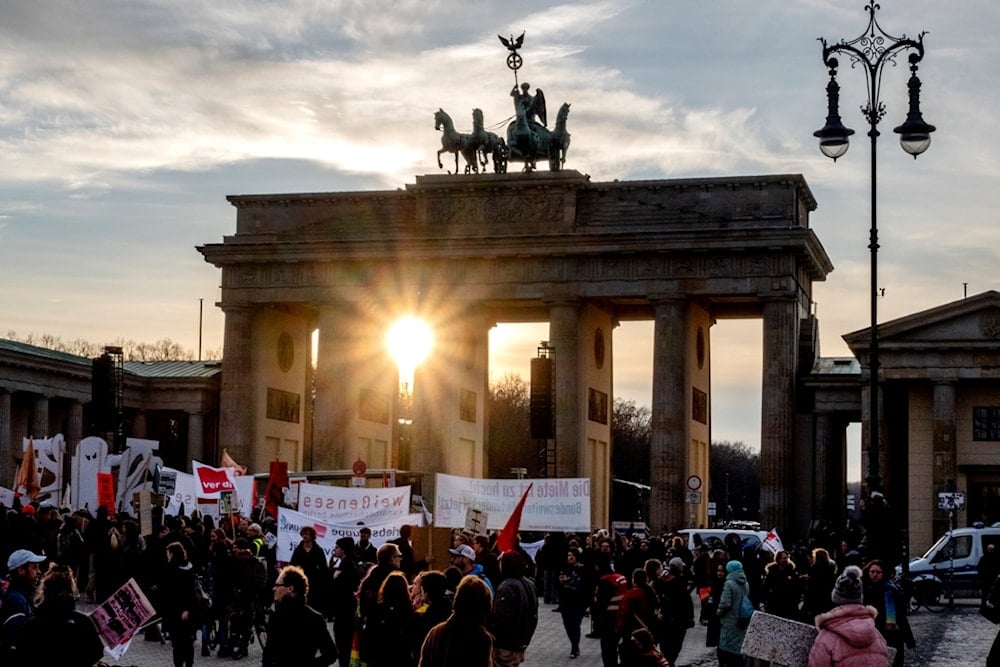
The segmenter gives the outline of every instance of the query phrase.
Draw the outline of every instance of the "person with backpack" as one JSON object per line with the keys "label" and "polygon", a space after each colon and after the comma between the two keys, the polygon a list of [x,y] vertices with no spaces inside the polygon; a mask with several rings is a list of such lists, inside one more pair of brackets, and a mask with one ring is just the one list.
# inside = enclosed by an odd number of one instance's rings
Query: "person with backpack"
{"label": "person with backpack", "polygon": [[742,563],[738,560],[731,560],[725,564],[726,578],[718,605],[717,614],[721,621],[720,634],[717,651],[720,667],[743,667],[742,646],[746,632],[746,627],[740,619],[740,611],[744,606],[744,599],[749,600],[749,589]]}
{"label": "person with backpack", "polygon": [[538,625],[538,595],[533,581],[525,576],[526,569],[523,557],[517,551],[505,551],[499,558],[500,583],[497,587],[488,624],[488,628],[494,636],[493,653],[493,663],[495,667],[515,667],[524,662],[526,650]]}
{"label": "person with backpack", "polygon": [[8,664],[58,665],[62,667],[91,667],[103,657],[104,649],[96,628],[88,616],[76,610],[76,601],[79,595],[75,578],[70,566],[52,563],[42,579],[37,595],[38,603],[36,613],[25,621],[18,640],[16,653]]}

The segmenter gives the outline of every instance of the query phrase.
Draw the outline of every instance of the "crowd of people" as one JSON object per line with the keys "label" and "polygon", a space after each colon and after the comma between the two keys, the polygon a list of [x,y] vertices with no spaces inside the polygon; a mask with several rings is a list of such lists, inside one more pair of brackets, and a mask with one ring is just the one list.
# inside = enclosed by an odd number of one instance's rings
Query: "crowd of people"
{"label": "crowd of people", "polygon": [[[896,649],[895,664],[902,665],[904,649],[915,645],[907,618],[907,598],[892,565],[876,558],[865,561],[845,542],[770,552],[730,534],[721,544],[704,544],[696,533],[692,550],[685,536],[625,535],[598,529],[590,534],[548,533],[532,557],[520,547],[499,554],[495,535],[474,535],[454,530],[447,566],[415,555],[409,526],[376,550],[369,529],[362,527],[359,539],[340,537],[328,559],[312,526],[303,527],[289,563],[276,562],[276,523],[266,516],[240,517],[217,526],[209,517],[155,516],[153,533],[144,535],[133,517],[29,506],[0,512],[0,553],[9,570],[0,591],[0,661],[9,656],[54,656],[51,664],[94,665],[101,656],[101,643],[90,620],[76,610],[77,597],[100,603],[131,578],[137,582],[157,611],[156,622],[143,629],[146,640],[170,642],[176,667],[193,665],[199,636],[202,656],[246,658],[250,641],[260,640],[264,665],[325,665],[382,667],[483,666],[514,667],[522,663],[537,626],[540,599],[560,613],[571,660],[579,656],[583,637],[599,640],[603,665],[660,666],[675,664],[691,627],[706,625],[706,645],[716,648],[720,666],[741,664],[748,608],[815,625],[819,631],[809,664],[839,664],[845,655],[885,656],[888,646]],[[45,640],[55,634],[72,634],[79,649],[66,653],[66,644]]]}

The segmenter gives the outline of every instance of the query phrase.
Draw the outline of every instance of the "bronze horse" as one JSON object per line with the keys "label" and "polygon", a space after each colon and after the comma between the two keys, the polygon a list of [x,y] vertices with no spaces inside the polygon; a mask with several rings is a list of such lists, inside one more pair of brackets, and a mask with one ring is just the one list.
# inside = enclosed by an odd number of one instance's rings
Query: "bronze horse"
{"label": "bronze horse", "polygon": [[441,141],[443,147],[437,151],[438,167],[443,168],[440,155],[444,152],[450,152],[455,154],[455,174],[458,174],[459,158],[459,152],[466,161],[465,174],[472,172],[478,173],[479,169],[477,146],[474,141],[472,134],[458,133],[450,116],[440,108],[434,113],[435,123],[435,130],[443,130]]}
{"label": "bronze horse", "polygon": [[570,135],[566,129],[566,122],[570,107],[570,103],[564,103],[559,110],[554,129],[550,131],[541,124],[528,120],[526,112],[521,105],[516,105],[516,120],[509,125],[507,131],[507,141],[510,161],[524,161],[524,171],[529,172],[535,170],[537,159],[548,159],[550,171],[559,171],[563,167],[570,142]]}

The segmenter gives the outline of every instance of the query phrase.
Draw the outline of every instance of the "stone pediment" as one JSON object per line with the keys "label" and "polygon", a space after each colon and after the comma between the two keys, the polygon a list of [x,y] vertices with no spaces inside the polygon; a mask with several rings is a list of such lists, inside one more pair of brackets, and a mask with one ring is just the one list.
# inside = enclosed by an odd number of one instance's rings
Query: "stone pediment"
{"label": "stone pediment", "polygon": [[[960,349],[964,348],[995,349],[1000,353],[1000,293],[993,290],[883,323],[879,324],[879,343],[882,350],[903,349]],[[869,329],[865,328],[842,336],[858,358],[865,358],[870,337]]]}

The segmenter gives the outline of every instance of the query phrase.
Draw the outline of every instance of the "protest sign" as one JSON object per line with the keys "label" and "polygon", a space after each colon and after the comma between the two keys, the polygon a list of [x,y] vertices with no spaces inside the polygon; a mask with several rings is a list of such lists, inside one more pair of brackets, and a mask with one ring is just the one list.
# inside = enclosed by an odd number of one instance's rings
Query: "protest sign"
{"label": "protest sign", "polygon": [[[323,550],[328,561],[337,539],[346,536],[354,538],[355,542],[359,541],[361,526],[356,521],[338,524],[326,524],[302,513],[279,506],[277,526],[278,531],[277,560],[281,562],[289,562],[295,548],[301,540],[300,533],[303,526],[312,526],[317,532],[316,542]],[[398,537],[400,527],[405,524],[418,526],[422,525],[422,514],[414,514],[378,523],[365,522],[363,525],[371,530],[371,543],[376,547]]]}
{"label": "protest sign", "polygon": [[90,617],[96,627],[107,652],[117,660],[121,657],[135,633],[157,613],[134,579],[129,579],[123,586],[91,612]]}
{"label": "protest sign", "polygon": [[478,509],[488,516],[487,529],[502,530],[528,486],[533,486],[524,504],[520,527],[521,531],[560,531],[585,532],[590,530],[590,480],[585,478],[508,480],[504,479],[479,479],[437,474],[435,478],[435,502],[434,525],[440,527],[461,528],[465,526],[468,507]]}
{"label": "protest sign", "polygon": [[330,524],[363,521],[367,523],[377,523],[388,520],[405,517],[409,514],[411,487],[371,488],[338,487],[305,483],[301,483],[298,492],[298,511],[317,520]]}

